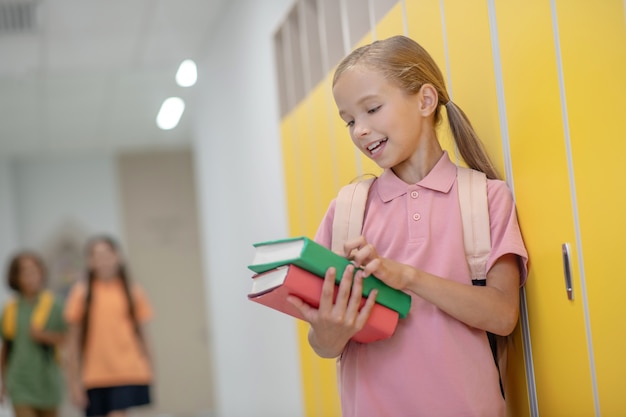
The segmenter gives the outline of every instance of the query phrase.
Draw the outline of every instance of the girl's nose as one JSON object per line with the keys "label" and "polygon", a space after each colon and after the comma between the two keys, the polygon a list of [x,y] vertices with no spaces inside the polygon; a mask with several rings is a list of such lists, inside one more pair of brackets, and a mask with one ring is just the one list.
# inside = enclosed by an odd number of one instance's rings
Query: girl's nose
{"label": "girl's nose", "polygon": [[363,137],[369,135],[371,132],[370,128],[364,124],[360,123],[355,125],[354,133],[356,137]]}

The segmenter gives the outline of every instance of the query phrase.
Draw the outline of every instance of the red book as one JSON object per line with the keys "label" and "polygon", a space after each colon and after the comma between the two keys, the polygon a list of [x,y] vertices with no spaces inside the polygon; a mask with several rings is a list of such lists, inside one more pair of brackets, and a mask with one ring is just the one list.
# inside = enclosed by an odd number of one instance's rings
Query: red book
{"label": "red book", "polygon": [[[295,265],[291,264],[262,273],[254,275],[252,289],[248,296],[250,300],[264,305],[302,320],[303,318],[299,311],[285,299],[289,295],[295,295],[313,307],[317,308],[321,297],[323,282],[322,278]],[[362,343],[367,343],[388,338],[395,332],[399,316],[398,312],[376,303],[373,308],[371,314],[362,330],[353,336],[353,340]],[[335,285],[335,297],[337,293],[338,285]],[[362,299],[361,306],[366,302]]]}

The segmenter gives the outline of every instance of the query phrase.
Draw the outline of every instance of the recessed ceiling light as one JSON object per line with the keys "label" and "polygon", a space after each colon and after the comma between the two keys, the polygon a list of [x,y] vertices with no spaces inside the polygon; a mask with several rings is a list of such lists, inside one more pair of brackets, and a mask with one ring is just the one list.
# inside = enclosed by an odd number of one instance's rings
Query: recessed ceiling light
{"label": "recessed ceiling light", "polygon": [[176,81],[178,85],[184,87],[188,87],[192,86],[196,83],[197,79],[197,67],[194,61],[190,59],[185,59],[180,65],[176,74]]}
{"label": "recessed ceiling light", "polygon": [[158,127],[163,130],[169,130],[175,128],[178,124],[185,108],[185,103],[180,97],[170,97],[165,100],[162,105],[157,116],[156,121]]}

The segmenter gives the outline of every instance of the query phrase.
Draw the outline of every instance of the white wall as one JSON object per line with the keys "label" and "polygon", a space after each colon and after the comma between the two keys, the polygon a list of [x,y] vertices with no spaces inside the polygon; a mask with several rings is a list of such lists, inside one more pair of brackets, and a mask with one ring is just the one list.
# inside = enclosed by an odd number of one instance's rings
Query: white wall
{"label": "white wall", "polygon": [[192,153],[188,149],[177,151],[147,151],[122,154],[118,159],[121,212],[126,239],[126,248],[133,279],[141,284],[150,298],[155,314],[150,324],[149,335],[156,376],[152,392],[155,398],[155,406],[133,417],[176,416],[198,417],[210,414],[214,408],[213,400],[214,384],[210,360],[212,348],[208,340],[208,332],[204,278],[202,266],[202,253],[199,248],[200,232]]}
{"label": "white wall", "polygon": [[[23,156],[10,158],[0,158],[0,259],[1,265],[0,306],[3,306],[10,292],[4,283],[6,279],[6,268],[9,256],[19,249],[27,248],[36,250],[43,254],[45,247],[61,228],[69,224],[85,233],[107,232],[119,237],[121,229],[118,214],[118,199],[116,165],[113,156],[106,154],[86,154],[76,153],[67,156],[53,155]],[[72,407],[60,410],[63,416],[76,415]],[[0,408],[0,416],[13,416],[12,411],[7,408]]]}
{"label": "white wall", "polygon": [[120,238],[120,228],[117,182],[115,159],[110,153],[78,153],[65,156],[57,155],[46,155],[22,157],[14,161],[14,188],[16,200],[15,208],[18,214],[17,236],[21,245],[37,249],[47,244],[50,237],[54,235],[66,224],[71,223],[82,229],[87,233],[108,233]]}
{"label": "white wall", "polygon": [[229,3],[212,35],[206,59],[201,62],[198,87],[202,98],[195,104],[195,144],[197,173],[203,228],[202,232],[210,327],[212,331],[214,370],[216,378],[216,416],[221,417],[295,417],[303,415],[302,395],[296,330],[294,320],[247,300],[251,273],[246,267],[252,258],[252,242],[287,236],[287,223],[280,146],[279,120],[271,35],[293,1],[287,0],[262,1],[242,0]]}
{"label": "white wall", "polygon": [[15,197],[13,183],[13,166],[10,159],[0,158],[0,278],[2,282],[0,285],[0,305],[4,305],[4,302],[10,291],[5,284],[6,269],[8,260],[17,245],[16,224]]}

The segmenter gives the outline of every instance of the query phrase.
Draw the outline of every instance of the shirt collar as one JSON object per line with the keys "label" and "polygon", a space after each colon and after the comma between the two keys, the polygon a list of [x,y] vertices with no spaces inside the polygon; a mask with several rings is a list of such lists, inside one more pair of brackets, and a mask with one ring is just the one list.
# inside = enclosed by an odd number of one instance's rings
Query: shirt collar
{"label": "shirt collar", "polygon": [[457,173],[457,166],[450,161],[447,151],[444,151],[442,157],[424,178],[416,184],[408,184],[396,176],[391,169],[385,169],[377,181],[377,192],[380,198],[385,202],[391,201],[393,199],[406,194],[408,189],[416,185],[421,188],[425,188],[444,193],[448,193],[451,189],[456,179]]}

